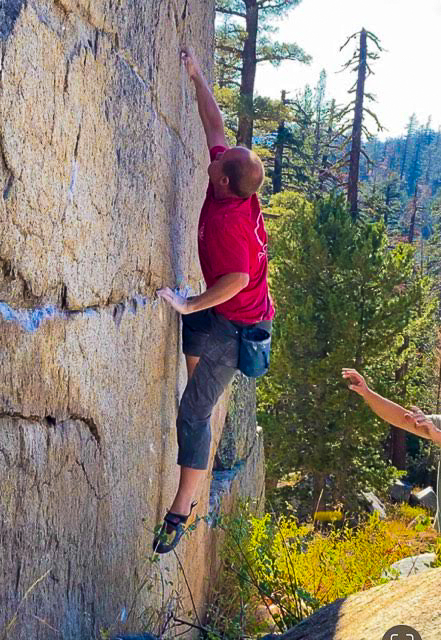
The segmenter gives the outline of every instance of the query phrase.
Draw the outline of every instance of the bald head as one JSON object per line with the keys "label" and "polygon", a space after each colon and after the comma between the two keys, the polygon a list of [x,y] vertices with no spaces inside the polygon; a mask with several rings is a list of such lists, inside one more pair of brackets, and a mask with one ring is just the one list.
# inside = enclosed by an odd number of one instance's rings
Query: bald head
{"label": "bald head", "polygon": [[228,177],[229,189],[237,196],[241,198],[248,198],[256,192],[262,184],[265,176],[263,164],[258,156],[252,151],[244,147],[234,147],[224,152],[222,156],[222,173]]}

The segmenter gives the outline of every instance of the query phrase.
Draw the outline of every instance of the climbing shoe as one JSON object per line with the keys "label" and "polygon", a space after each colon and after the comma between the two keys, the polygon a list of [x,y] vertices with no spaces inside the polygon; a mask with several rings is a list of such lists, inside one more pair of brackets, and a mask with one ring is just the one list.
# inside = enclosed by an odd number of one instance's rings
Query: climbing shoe
{"label": "climbing shoe", "polygon": [[164,518],[164,521],[158,535],[156,535],[153,541],[153,551],[159,554],[165,554],[175,549],[185,532],[184,524],[186,523],[191,514],[193,509],[197,505],[196,501],[191,504],[190,513],[186,516],[172,512],[168,512]]}

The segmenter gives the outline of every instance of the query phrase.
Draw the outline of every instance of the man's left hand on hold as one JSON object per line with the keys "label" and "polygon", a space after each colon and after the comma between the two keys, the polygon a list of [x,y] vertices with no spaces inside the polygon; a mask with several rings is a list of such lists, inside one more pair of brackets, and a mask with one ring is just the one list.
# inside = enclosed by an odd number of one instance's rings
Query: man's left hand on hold
{"label": "man's left hand on hold", "polygon": [[165,287],[158,290],[157,294],[166,301],[180,314],[185,315],[191,313],[190,305],[188,300],[179,294],[175,292],[168,287]]}

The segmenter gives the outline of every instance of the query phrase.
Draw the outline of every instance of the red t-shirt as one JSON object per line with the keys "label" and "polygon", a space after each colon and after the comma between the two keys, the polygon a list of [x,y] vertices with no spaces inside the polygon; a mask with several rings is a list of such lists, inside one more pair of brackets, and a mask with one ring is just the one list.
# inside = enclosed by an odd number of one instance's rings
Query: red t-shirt
{"label": "red t-shirt", "polygon": [[[198,246],[200,263],[207,288],[212,287],[219,278],[229,273],[240,272],[249,274],[249,284],[229,300],[215,307],[216,311],[227,317],[231,321],[246,324],[252,324],[273,319],[274,309],[268,289],[267,278],[268,263],[267,254],[267,235],[258,199],[256,194],[247,199],[231,198],[215,200],[213,186],[210,182],[200,216],[198,228]],[[217,146],[210,150],[210,160],[215,159],[217,153],[225,151],[225,147]]]}

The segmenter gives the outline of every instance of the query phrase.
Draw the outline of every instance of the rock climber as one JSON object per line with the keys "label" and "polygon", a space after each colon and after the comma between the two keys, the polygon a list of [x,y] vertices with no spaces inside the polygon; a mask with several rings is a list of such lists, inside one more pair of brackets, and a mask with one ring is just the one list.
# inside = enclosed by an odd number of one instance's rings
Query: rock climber
{"label": "rock climber", "polygon": [[205,133],[211,161],[208,167],[209,183],[198,224],[198,253],[206,288],[204,293],[187,299],[167,287],[160,289],[157,294],[183,316],[183,350],[186,360],[188,381],[180,403],[177,420],[178,456],[177,462],[180,467],[179,487],[159,533],[154,539],[153,546],[158,553],[166,553],[175,548],[184,532],[184,525],[196,503],[192,502],[200,480],[208,466],[211,439],[210,418],[216,402],[233,377],[238,367],[241,332],[250,327],[263,328],[270,334],[274,310],[267,284],[267,234],[256,193],[264,181],[264,165],[255,153],[244,147],[229,147],[225,135],[222,115],[193,51],[188,47],[180,53],[189,77],[195,86],[199,113]]}

